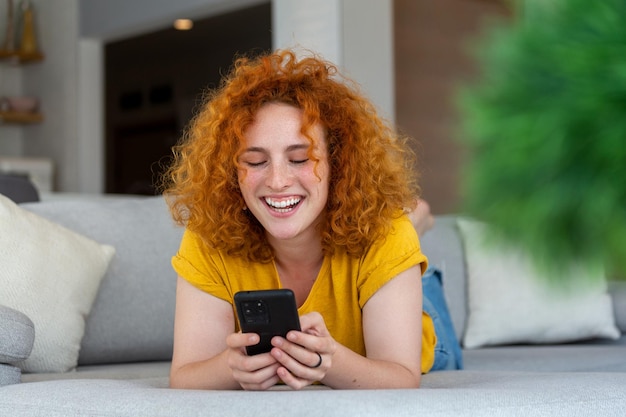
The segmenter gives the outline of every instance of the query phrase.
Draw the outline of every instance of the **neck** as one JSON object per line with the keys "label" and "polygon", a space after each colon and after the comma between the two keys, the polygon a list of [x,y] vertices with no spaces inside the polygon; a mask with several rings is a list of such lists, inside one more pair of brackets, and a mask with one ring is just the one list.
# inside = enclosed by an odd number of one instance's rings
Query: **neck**
{"label": "neck", "polygon": [[297,305],[300,306],[305,302],[314,283],[318,276],[322,266],[324,258],[321,242],[319,238],[303,240],[301,242],[285,241],[281,241],[276,244],[272,245],[275,253],[275,265],[278,276],[283,287],[292,289],[296,297]]}
{"label": "neck", "polygon": [[299,268],[304,268],[321,265],[324,257],[320,238],[303,242],[282,241],[272,245],[275,256],[275,263],[279,266],[288,270],[295,270]]}

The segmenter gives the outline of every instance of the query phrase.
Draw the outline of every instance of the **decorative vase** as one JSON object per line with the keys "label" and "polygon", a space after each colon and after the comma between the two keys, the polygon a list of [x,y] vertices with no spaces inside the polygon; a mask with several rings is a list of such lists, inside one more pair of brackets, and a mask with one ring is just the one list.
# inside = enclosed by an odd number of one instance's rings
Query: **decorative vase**
{"label": "decorative vase", "polygon": [[20,47],[20,53],[27,55],[37,54],[38,50],[35,32],[33,10],[29,0],[24,0],[22,4],[22,33]]}

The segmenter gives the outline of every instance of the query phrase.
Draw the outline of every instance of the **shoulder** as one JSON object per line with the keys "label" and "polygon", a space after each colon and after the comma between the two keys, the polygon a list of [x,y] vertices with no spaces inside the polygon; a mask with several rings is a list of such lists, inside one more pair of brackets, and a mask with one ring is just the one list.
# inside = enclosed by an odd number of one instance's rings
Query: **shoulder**
{"label": "shoulder", "polygon": [[271,288],[276,286],[274,275],[275,270],[272,263],[253,262],[241,257],[229,255],[223,251],[219,250],[204,242],[200,236],[192,231],[186,230],[183,236],[179,251],[172,259],[172,265],[177,273],[190,283],[204,291],[232,303],[232,295],[238,291],[254,289]]}
{"label": "shoulder", "polygon": [[413,239],[417,240],[417,233],[413,224],[407,214],[403,214],[398,217],[391,220],[391,230],[392,234],[400,234],[404,237],[409,237]]}
{"label": "shoulder", "polygon": [[411,221],[407,215],[402,215],[391,220],[389,232],[377,239],[373,244],[368,252],[375,251],[391,251],[399,254],[406,252],[420,251],[420,245],[418,235]]}
{"label": "shoulder", "polygon": [[232,266],[236,266],[246,268],[250,266],[251,262],[242,257],[228,255],[225,251],[215,248],[204,240],[199,234],[187,229],[184,233],[181,241],[177,257],[187,259],[189,262],[198,266],[210,264],[216,266],[220,265],[223,269]]}
{"label": "shoulder", "polygon": [[400,264],[417,264],[426,260],[421,250],[418,236],[410,220],[405,214],[401,216],[393,219],[387,233],[373,242],[360,259],[361,266],[370,269],[387,268],[391,265]]}
{"label": "shoulder", "polygon": [[418,264],[423,273],[427,266],[427,259],[421,251],[418,236],[411,222],[405,214],[403,216],[393,219],[389,232],[374,242],[364,255],[359,261],[359,274],[357,280],[357,285],[360,289],[360,303],[363,307],[368,299],[385,284],[403,272]]}

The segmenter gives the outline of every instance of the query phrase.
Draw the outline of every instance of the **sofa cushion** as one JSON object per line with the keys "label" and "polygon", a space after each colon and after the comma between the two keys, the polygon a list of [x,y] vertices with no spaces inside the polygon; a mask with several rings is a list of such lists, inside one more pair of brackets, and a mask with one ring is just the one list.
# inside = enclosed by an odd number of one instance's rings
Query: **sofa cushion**
{"label": "sofa cushion", "polygon": [[133,380],[151,378],[164,378],[168,380],[171,366],[171,361],[152,361],[150,362],[140,362],[124,363],[78,366],[75,371],[63,373],[30,373],[22,375],[21,381],[26,383],[31,382],[50,381],[68,379],[104,379]]}
{"label": "sofa cushion", "polygon": [[21,369],[15,366],[0,363],[0,387],[7,385],[16,384],[20,382]]}
{"label": "sofa cushion", "polygon": [[11,417],[60,417],[90,415],[123,417],[128,416],[235,416],[276,417],[288,404],[290,416],[334,416],[351,417],[385,416],[402,417],[431,416],[471,417],[534,416],[624,416],[626,373],[581,373],[440,371],[422,376],[422,389],[352,390],[332,390],[322,386],[287,392],[274,390],[259,392],[241,391],[180,390],[167,388],[167,378],[126,381],[97,379],[85,380],[68,380],[25,383],[4,387],[0,396],[0,410],[10,410]]}
{"label": "sofa cushion", "polygon": [[106,363],[167,360],[171,359],[173,340],[173,328],[176,276],[170,264],[171,258],[177,251],[182,234],[182,228],[174,226],[163,197],[100,197],[47,201],[24,204],[25,208],[99,241],[114,246],[117,252],[103,280],[87,323],[79,359],[81,365]]}
{"label": "sofa cushion", "polygon": [[[547,276],[533,267],[528,257],[519,251],[486,241],[489,235],[486,226],[473,220],[457,219],[464,242],[468,272],[469,314],[467,327],[463,342],[465,347],[474,348],[489,345],[523,343],[555,343],[600,337],[616,339],[621,335],[615,324],[611,299],[607,291],[607,284],[601,271],[591,271],[585,268],[564,268],[563,273],[568,274],[568,279],[575,284],[566,289],[552,287]],[[558,282],[567,282],[565,278]]]}
{"label": "sofa cushion", "polygon": [[602,339],[554,345],[522,345],[487,347],[476,349],[467,349],[463,352],[465,369],[473,371],[511,371],[534,372],[617,372],[626,373],[626,335],[617,340],[608,340]]}
{"label": "sofa cushion", "polygon": [[81,342],[85,327],[85,318],[91,309],[101,280],[115,252],[113,247],[101,244],[23,209],[4,196],[0,196],[0,265],[0,303],[24,313],[33,321],[35,328],[35,338],[32,352],[28,359],[18,364],[25,372],[62,372],[76,367]]}
{"label": "sofa cushion", "polygon": [[35,336],[34,324],[26,315],[16,310],[0,304],[0,364],[11,364],[28,359],[33,347]]}

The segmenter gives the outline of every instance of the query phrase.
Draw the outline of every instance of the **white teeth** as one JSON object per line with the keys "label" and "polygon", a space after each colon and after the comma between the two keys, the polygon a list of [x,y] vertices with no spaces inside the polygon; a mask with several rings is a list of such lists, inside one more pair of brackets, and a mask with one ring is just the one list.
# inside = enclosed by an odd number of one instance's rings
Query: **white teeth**
{"label": "white teeth", "polygon": [[272,199],[266,196],[265,200],[268,205],[274,208],[279,209],[283,209],[289,207],[295,206],[297,204],[301,201],[299,198],[292,198],[285,200],[279,201],[275,201]]}

